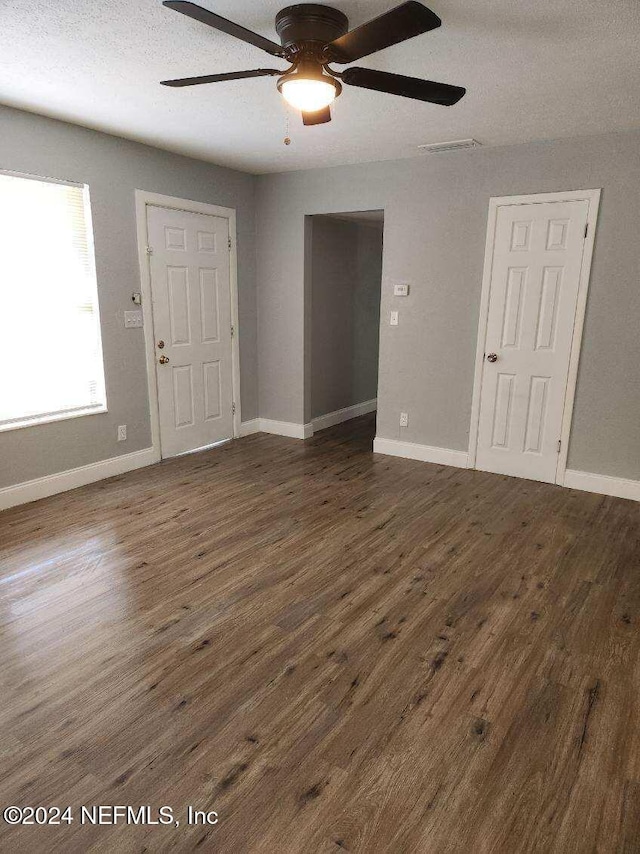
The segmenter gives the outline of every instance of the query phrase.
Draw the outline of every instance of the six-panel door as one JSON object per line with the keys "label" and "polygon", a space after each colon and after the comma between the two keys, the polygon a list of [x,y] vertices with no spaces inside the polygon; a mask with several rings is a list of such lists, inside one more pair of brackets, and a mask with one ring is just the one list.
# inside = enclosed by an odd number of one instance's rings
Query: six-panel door
{"label": "six-panel door", "polygon": [[498,208],[492,263],[489,306],[482,380],[476,465],[478,469],[555,483],[559,447],[588,211],[588,201],[503,205]]}
{"label": "six-panel door", "polygon": [[151,250],[150,262],[157,379],[162,456],[166,457],[204,447],[233,436],[233,414],[230,269],[228,219],[153,206],[147,208],[148,239]]}

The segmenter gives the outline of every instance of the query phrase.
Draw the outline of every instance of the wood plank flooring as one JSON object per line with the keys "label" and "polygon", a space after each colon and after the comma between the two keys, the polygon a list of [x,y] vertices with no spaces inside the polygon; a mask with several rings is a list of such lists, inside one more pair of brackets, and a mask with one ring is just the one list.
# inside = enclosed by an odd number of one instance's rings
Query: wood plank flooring
{"label": "wood plank flooring", "polygon": [[[11,828],[0,821],[0,849],[11,852],[320,852],[425,852],[431,854],[502,852],[640,852],[640,504],[517,479],[371,455],[373,416],[365,416],[303,442],[259,434],[0,514],[0,804],[73,807],[71,825]],[[180,826],[95,826],[79,821],[80,805],[171,806]],[[217,826],[187,825],[187,806],[219,813]]]}

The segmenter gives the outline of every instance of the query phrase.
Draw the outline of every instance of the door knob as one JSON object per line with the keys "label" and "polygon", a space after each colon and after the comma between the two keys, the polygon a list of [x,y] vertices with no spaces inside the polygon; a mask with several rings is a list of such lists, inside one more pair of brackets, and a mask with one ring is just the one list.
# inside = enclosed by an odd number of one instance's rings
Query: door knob
{"label": "door knob", "polygon": [[490,363],[494,363],[498,360],[498,356],[494,353],[491,353],[487,355],[487,359]]}
{"label": "door knob", "polygon": [[169,363],[170,359],[167,356],[163,355],[159,358],[159,363],[161,364],[165,364]]}

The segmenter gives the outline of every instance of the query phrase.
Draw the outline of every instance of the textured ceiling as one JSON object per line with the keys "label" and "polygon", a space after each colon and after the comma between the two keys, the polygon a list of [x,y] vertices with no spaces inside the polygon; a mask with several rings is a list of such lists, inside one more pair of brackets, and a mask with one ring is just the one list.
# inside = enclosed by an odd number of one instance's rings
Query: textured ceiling
{"label": "textured ceiling", "polygon": [[[332,124],[303,129],[299,115],[289,110],[291,146],[283,145],[288,113],[271,77],[181,89],[159,87],[159,79],[278,65],[269,55],[165,8],[156,0],[14,0],[0,4],[0,102],[52,116],[251,172],[264,172],[416,156],[418,144],[470,137],[491,145],[640,128],[640,4],[639,0],[435,0],[430,5],[444,21],[440,29],[360,61],[360,65],[467,86],[468,94],[457,106],[447,108],[347,87],[335,105]],[[274,40],[273,19],[284,0],[201,0],[201,4]],[[334,0],[333,5],[348,14],[352,27],[396,5],[400,0]]]}

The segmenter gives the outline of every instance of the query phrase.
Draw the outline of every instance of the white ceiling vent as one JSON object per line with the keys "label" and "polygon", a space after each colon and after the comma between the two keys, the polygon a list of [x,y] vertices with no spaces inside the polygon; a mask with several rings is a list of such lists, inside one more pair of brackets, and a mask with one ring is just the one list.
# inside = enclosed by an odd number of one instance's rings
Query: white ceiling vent
{"label": "white ceiling vent", "polygon": [[424,152],[435,153],[468,149],[472,149],[481,146],[481,143],[473,139],[464,139],[437,143],[418,145],[419,150]]}

